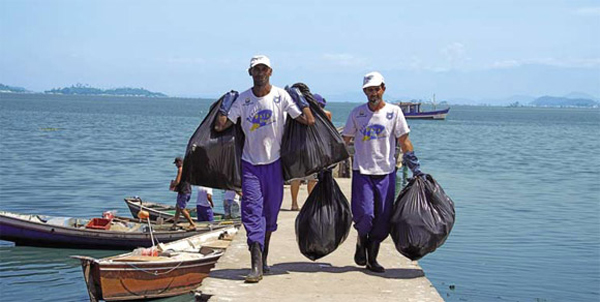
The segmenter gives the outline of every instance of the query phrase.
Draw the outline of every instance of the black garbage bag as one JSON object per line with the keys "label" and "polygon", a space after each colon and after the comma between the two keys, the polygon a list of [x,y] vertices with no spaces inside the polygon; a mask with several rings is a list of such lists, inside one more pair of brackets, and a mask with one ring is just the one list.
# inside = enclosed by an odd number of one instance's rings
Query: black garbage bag
{"label": "black garbage bag", "polygon": [[233,97],[237,98],[238,92],[232,91],[222,96],[219,100],[212,104],[209,112],[189,140],[186,151],[182,173],[182,180],[188,182],[193,185],[229,190],[241,190],[241,158],[245,137],[239,122],[225,130],[221,132],[215,132],[214,127],[220,105],[225,97]]}
{"label": "black garbage bag", "polygon": [[295,88],[298,89],[308,102],[316,121],[314,125],[310,126],[303,125],[291,118],[287,118],[280,151],[281,162],[283,170],[284,180],[288,180],[296,178],[302,178],[322,170],[346,159],[349,157],[345,144],[341,136],[335,127],[327,117],[322,109],[315,100],[308,87],[301,83],[295,83],[292,88],[286,87],[288,91]]}
{"label": "black garbage bag", "polygon": [[352,222],[352,216],[349,203],[333,177],[331,171],[327,170],[319,174],[319,181],[309,196],[298,215],[295,223],[296,237],[301,253],[308,258],[314,261],[327,255],[334,251],[347,238]]}
{"label": "black garbage bag", "polygon": [[453,202],[431,175],[412,178],[396,199],[391,220],[391,235],[396,248],[401,254],[412,260],[417,260],[434,251],[445,242],[453,226],[455,219],[455,211]]}

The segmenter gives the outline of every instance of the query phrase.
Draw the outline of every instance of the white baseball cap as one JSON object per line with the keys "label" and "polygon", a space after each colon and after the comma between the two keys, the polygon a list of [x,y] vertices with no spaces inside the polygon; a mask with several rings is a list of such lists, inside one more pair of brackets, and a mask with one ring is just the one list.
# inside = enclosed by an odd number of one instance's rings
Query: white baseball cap
{"label": "white baseball cap", "polygon": [[253,56],[250,62],[250,66],[249,69],[250,69],[257,65],[262,64],[263,64],[271,68],[271,65],[270,60],[267,56],[263,55],[255,55],[257,56]]}
{"label": "white baseball cap", "polygon": [[384,77],[378,72],[374,71],[366,74],[363,79],[363,84],[362,89],[369,87],[378,86],[385,83],[384,81]]}

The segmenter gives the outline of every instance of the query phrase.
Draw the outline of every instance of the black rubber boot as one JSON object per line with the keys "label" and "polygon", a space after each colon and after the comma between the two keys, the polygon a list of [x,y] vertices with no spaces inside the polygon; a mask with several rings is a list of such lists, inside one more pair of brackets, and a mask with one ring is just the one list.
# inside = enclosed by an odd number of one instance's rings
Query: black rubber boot
{"label": "black rubber boot", "polygon": [[368,243],[367,241],[367,263],[366,268],[371,271],[378,273],[382,273],[385,272],[385,268],[378,264],[376,259],[378,255],[380,246],[380,242],[373,242],[369,241]]}
{"label": "black rubber boot", "polygon": [[270,268],[267,263],[267,259],[269,250],[269,245],[271,237],[271,232],[266,232],[265,237],[265,241],[262,256],[262,261],[263,273],[265,273],[270,272]]}
{"label": "black rubber boot", "polygon": [[251,259],[251,269],[250,273],[246,276],[245,281],[247,283],[256,283],[260,281],[263,277],[262,262],[262,253],[258,242],[253,242],[250,247]]}
{"label": "black rubber boot", "polygon": [[354,256],[354,260],[357,265],[361,266],[365,266],[367,263],[366,254],[366,250],[367,236],[366,234],[362,236],[359,234],[357,238],[356,251]]}

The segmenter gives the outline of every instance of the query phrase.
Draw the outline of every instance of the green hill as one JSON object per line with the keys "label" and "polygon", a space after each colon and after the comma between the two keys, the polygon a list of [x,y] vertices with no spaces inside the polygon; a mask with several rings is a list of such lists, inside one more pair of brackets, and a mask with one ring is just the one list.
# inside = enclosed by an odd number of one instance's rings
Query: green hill
{"label": "green hill", "polygon": [[6,92],[19,93],[23,93],[30,92],[24,88],[5,85],[0,83],[0,92]]}
{"label": "green hill", "polygon": [[56,88],[49,90],[45,91],[45,93],[55,94],[76,95],[103,95],[126,96],[132,96],[155,97],[168,97],[164,94],[159,92],[152,92],[142,88],[131,88],[127,87],[110,89],[105,90],[97,88],[91,87],[87,85],[78,84],[73,86],[64,88]]}
{"label": "green hill", "polygon": [[535,106],[558,107],[594,107],[599,105],[598,102],[590,99],[578,98],[553,97],[550,96],[544,96],[536,99],[529,104]]}

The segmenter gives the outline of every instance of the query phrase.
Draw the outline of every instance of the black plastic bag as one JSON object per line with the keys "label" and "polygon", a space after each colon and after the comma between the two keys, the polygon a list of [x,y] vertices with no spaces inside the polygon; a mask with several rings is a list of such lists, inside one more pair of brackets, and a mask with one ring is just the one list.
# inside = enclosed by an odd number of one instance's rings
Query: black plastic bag
{"label": "black plastic bag", "polygon": [[314,261],[327,255],[334,251],[347,238],[352,222],[352,216],[349,203],[333,177],[331,171],[323,171],[319,176],[319,181],[309,196],[298,215],[295,222],[296,237],[301,253],[308,258]]}
{"label": "black plastic bag", "polygon": [[241,159],[245,136],[242,130],[239,122],[225,130],[221,132],[215,132],[214,127],[220,105],[225,97],[237,97],[237,92],[233,91],[224,95],[217,101],[211,105],[209,112],[190,139],[187,146],[182,173],[182,180],[194,185],[229,190],[241,190]]}
{"label": "black plastic bag", "polygon": [[421,176],[410,179],[409,183],[401,192],[394,205],[391,221],[391,235],[397,250],[403,255],[412,260],[417,260],[434,251],[445,242],[453,226],[455,219],[455,211],[453,202],[430,174],[425,177]]}
{"label": "black plastic bag", "polygon": [[310,92],[307,86],[298,82],[291,87],[298,88],[306,99],[315,118],[315,124],[311,126],[307,126],[300,123],[291,118],[287,119],[281,145],[280,154],[283,171],[284,180],[288,180],[296,178],[302,178],[325,169],[349,157],[345,144],[341,136],[335,127],[327,117]]}

